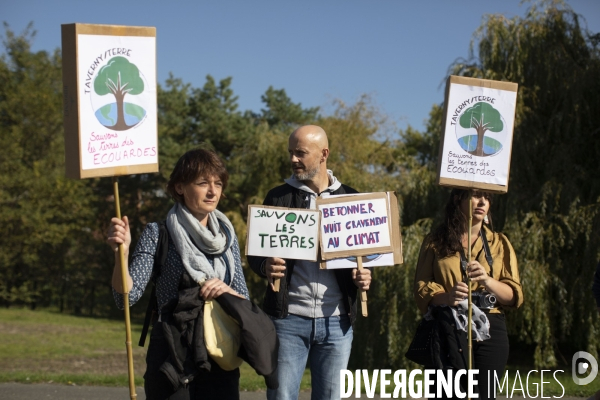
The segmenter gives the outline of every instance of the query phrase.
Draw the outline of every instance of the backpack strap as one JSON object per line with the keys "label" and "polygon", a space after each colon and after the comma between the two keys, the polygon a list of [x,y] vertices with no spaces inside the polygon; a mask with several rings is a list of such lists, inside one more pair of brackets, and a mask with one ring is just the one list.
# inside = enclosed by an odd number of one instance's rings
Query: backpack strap
{"label": "backpack strap", "polygon": [[139,347],[144,347],[149,326],[154,316],[158,314],[158,307],[156,293],[156,282],[161,272],[163,266],[165,265],[167,257],[169,240],[169,234],[166,225],[166,221],[162,221],[158,223],[159,231],[159,236],[156,249],[152,271],[150,279],[152,283],[152,290],[150,299],[147,308],[144,323],[139,342]]}

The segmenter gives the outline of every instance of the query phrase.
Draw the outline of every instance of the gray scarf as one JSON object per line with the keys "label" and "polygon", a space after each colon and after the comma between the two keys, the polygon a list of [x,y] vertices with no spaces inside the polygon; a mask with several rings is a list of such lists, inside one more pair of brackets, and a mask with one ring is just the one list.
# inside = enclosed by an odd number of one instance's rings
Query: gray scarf
{"label": "gray scarf", "polygon": [[[202,226],[199,222],[184,205],[177,203],[171,208],[167,216],[167,226],[169,233],[182,260],[185,269],[194,281],[199,283],[212,278],[225,279],[226,271],[229,270],[230,283],[233,282],[235,267],[235,263],[231,248],[233,241],[234,230],[232,224],[224,214],[217,210],[208,214],[208,222],[206,227]],[[205,254],[214,255],[212,267]]]}

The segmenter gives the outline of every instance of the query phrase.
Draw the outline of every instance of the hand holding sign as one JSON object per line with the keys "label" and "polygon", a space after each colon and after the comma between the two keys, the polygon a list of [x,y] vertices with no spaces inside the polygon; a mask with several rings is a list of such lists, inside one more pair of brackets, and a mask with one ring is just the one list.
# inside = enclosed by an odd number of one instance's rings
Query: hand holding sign
{"label": "hand holding sign", "polygon": [[369,270],[363,268],[362,257],[357,257],[358,268],[352,271],[353,280],[356,286],[358,287],[361,304],[362,316],[367,317],[368,316],[367,305],[367,296],[366,292],[369,288],[371,280],[371,274]]}
{"label": "hand holding sign", "polygon": [[360,289],[365,291],[369,290],[371,281],[371,271],[365,268],[359,269],[352,269],[352,278],[356,286]]}
{"label": "hand holding sign", "polygon": [[265,273],[273,291],[278,292],[280,284],[280,279],[285,276],[286,264],[284,259],[275,257],[270,257],[265,260]]}

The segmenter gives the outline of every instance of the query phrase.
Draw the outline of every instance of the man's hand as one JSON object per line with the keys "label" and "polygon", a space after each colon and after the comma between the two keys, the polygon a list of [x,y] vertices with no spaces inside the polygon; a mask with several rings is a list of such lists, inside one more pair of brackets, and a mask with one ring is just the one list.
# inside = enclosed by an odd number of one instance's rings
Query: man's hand
{"label": "man's hand", "polygon": [[352,269],[352,278],[356,286],[360,289],[366,291],[369,289],[371,281],[371,270],[364,268],[360,270],[356,269]]}
{"label": "man's hand", "polygon": [[274,257],[276,258],[267,258],[265,262],[265,273],[270,284],[273,291],[275,289],[273,285],[274,279],[280,279],[284,277],[284,272],[286,269],[286,264],[284,259]]}

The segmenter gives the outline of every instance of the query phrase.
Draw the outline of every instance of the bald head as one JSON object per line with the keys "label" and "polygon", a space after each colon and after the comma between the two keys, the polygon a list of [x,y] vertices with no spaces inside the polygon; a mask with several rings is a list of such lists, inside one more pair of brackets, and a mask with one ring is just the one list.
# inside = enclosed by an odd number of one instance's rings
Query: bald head
{"label": "bald head", "polygon": [[314,125],[306,125],[295,130],[290,136],[288,150],[292,168],[295,178],[306,183],[318,193],[323,185],[325,189],[328,185],[328,179],[326,163],[329,153],[327,136],[325,132],[321,127]]}
{"label": "bald head", "polygon": [[315,125],[306,125],[297,129],[291,134],[289,139],[291,143],[292,139],[293,140],[305,142],[317,146],[320,150],[324,149],[328,149],[328,140],[326,132],[320,127]]}

